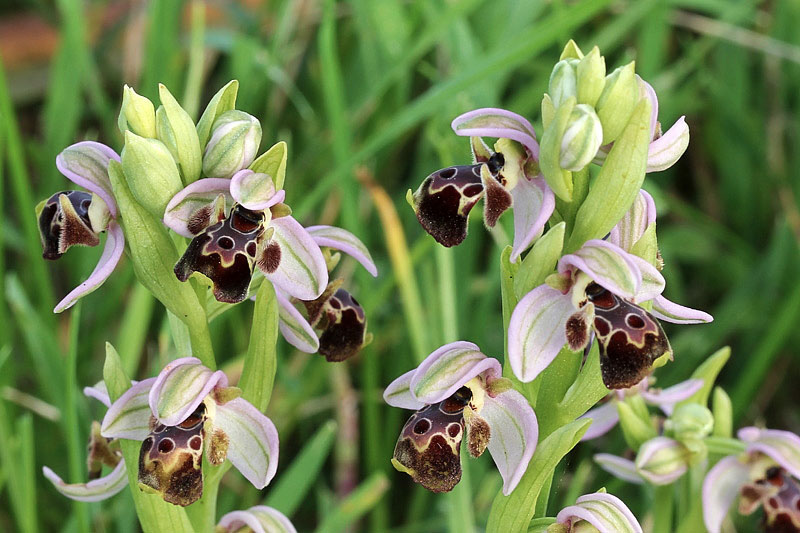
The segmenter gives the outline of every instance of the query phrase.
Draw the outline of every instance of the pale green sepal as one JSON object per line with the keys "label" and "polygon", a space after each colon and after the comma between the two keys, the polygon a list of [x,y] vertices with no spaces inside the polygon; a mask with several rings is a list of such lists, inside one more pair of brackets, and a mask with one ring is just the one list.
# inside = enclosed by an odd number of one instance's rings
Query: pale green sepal
{"label": "pale green sepal", "polygon": [[184,184],[187,185],[197,180],[200,176],[202,165],[202,153],[197,131],[191,117],[179,104],[164,84],[159,84],[159,96],[165,110],[168,126],[172,133],[171,140],[174,146],[163,140],[171,150],[179,166],[184,179]]}
{"label": "pale green sepal", "polygon": [[239,386],[242,390],[242,397],[254,405],[259,411],[264,412],[269,404],[277,366],[276,347],[278,338],[279,312],[277,301],[272,283],[264,278],[257,293],[247,353],[242,371],[242,376]]}
{"label": "pale green sepal", "polygon": [[545,93],[542,100],[541,107],[541,115],[542,119],[543,127],[546,130],[552,122],[555,115],[555,107],[549,94]]}
{"label": "pale green sepal", "polygon": [[238,80],[231,80],[216,93],[212,98],[198,121],[196,128],[200,147],[203,152],[211,135],[211,130],[214,123],[221,114],[227,111],[235,109],[236,100],[239,84]]}
{"label": "pale green sepal", "polygon": [[180,282],[173,273],[174,266],[178,260],[178,252],[165,227],[158,218],[154,217],[137,202],[127,184],[122,165],[112,160],[109,166],[109,174],[114,194],[117,200],[123,227],[127,237],[126,242],[129,256],[132,261],[137,278],[166,308],[187,324],[192,340],[192,352],[207,366],[213,369],[215,366],[203,308],[190,284]]}
{"label": "pale green sepal", "polygon": [[[177,533],[195,533],[183,508],[165,502],[159,496],[142,492],[138,486],[138,469],[130,466],[127,470],[129,483],[139,521],[144,533],[158,533],[166,530]],[[103,371],[103,378],[108,390],[111,401],[115,401],[130,387],[131,383],[124,371],[122,363],[117,352],[110,343],[106,343],[106,356]],[[138,459],[141,447],[141,442],[124,439],[120,439],[122,453],[127,465],[138,465]]]}
{"label": "pale green sepal", "polygon": [[123,91],[123,98],[118,120],[118,127],[122,133],[129,130],[136,134],[146,138],[156,138],[156,120],[154,106],[152,102],[147,98],[137,94],[133,88],[125,85]]}
{"label": "pale green sepal", "polygon": [[560,427],[539,443],[526,471],[516,488],[509,496],[504,496],[500,490],[492,505],[486,529],[487,533],[506,533],[526,530],[534,514],[538,498],[543,485],[551,479],[553,471],[561,460],[577,443],[591,424],[591,420],[580,418]]}
{"label": "pale green sepal", "polygon": [[616,403],[621,429],[626,442],[630,448],[636,450],[645,442],[657,436],[657,433],[650,420],[643,420],[624,400]]}
{"label": "pale green sepal", "polygon": [[[183,186],[175,161],[166,146],[160,141],[156,139],[146,139],[129,131],[125,131],[125,146],[122,151],[121,160],[127,185],[138,203],[159,220],[163,217],[165,209],[171,198],[181,190]],[[132,234],[126,232],[126,237],[130,238]]]}
{"label": "pale green sepal", "polygon": [[733,411],[732,402],[728,394],[720,386],[714,387],[712,404],[713,408],[714,427],[711,435],[718,437],[723,437],[728,438],[732,437],[733,421]]}
{"label": "pale green sepal", "polygon": [[[635,74],[635,61],[624,66],[619,67],[606,77],[604,88],[597,101],[595,108],[603,126],[603,145],[614,141],[621,135],[627,124],[636,104],[640,97],[640,90]],[[648,129],[650,117],[648,113]]]}
{"label": "pale green sepal", "polygon": [[536,287],[544,283],[545,278],[554,271],[563,247],[565,228],[565,223],[561,222],[551,228],[535,242],[533,247],[525,257],[517,274],[514,278],[514,294],[518,300]]}
{"label": "pale green sepal", "polygon": [[696,403],[706,406],[715,381],[719,373],[729,358],[731,353],[730,347],[723,347],[710,356],[703,363],[699,365],[691,375],[691,379],[702,379],[704,382],[702,387],[690,397],[677,404],[678,406],[683,404]]}
{"label": "pale green sepal", "polygon": [[605,59],[600,53],[599,49],[596,45],[591,51],[580,60],[577,67],[577,100],[579,104],[586,104],[590,106],[595,106],[602,92],[605,85],[605,76],[606,72]]}
{"label": "pale green sepal", "polygon": [[569,59],[582,59],[584,55],[581,50],[577,44],[573,39],[570,39],[565,46],[560,56],[560,60]]}
{"label": "pale green sepal", "polygon": [[639,101],[629,122],[622,135],[618,138],[600,170],[575,218],[575,226],[566,248],[567,253],[577,250],[589,239],[603,238],[626,213],[639,193],[645,174],[649,141],[650,103],[648,99],[644,98]]}
{"label": "pale green sepal", "polygon": [[654,266],[658,267],[658,250],[656,228],[656,224],[655,222],[648,225],[648,226],[642,235],[633,245],[629,251],[632,254],[642,258]]}
{"label": "pale green sepal", "polygon": [[554,67],[551,73],[547,94],[549,94],[555,107],[557,108],[566,102],[569,98],[576,97],[577,93],[577,72],[578,60],[573,58],[560,60]]}
{"label": "pale green sepal", "polygon": [[285,179],[287,160],[287,144],[283,141],[279,141],[249,165],[249,169],[255,172],[267,174],[273,178],[276,190],[282,190]]}
{"label": "pale green sepal", "polygon": [[561,168],[560,163],[561,142],[576,101],[573,96],[561,105],[557,107],[555,115],[549,126],[545,131],[542,137],[540,156],[540,168],[549,186],[558,197],[567,202],[572,200],[572,173]]}

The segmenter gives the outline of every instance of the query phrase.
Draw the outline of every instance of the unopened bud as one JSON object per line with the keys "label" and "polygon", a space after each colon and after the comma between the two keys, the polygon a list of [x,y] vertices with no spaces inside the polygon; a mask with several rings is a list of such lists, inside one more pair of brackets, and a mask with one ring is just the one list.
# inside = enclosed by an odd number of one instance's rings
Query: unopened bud
{"label": "unopened bud", "polygon": [[218,178],[229,178],[238,171],[247,167],[253,162],[260,145],[262,133],[261,126],[258,120],[253,116],[241,111],[233,110],[224,113],[214,122],[211,138],[208,143],[203,159],[203,172],[207,177]]}
{"label": "unopened bud", "polygon": [[607,144],[617,139],[627,124],[640,96],[639,86],[634,72],[634,61],[626,65],[618,68],[606,77],[604,88],[597,101],[595,108],[603,127],[603,144]]}
{"label": "unopened bud", "polygon": [[559,106],[569,98],[577,95],[577,69],[579,60],[572,58],[560,60],[555,66],[551,74],[549,82],[548,93],[555,107]]}
{"label": "unopened bud", "polygon": [[605,78],[606,70],[604,57],[600,55],[599,48],[595,46],[589,53],[580,60],[577,67],[577,100],[579,104],[586,104],[593,107],[597,102],[602,92],[605,85]]}
{"label": "unopened bud", "polygon": [[160,141],[156,139],[146,139],[135,134],[130,131],[125,132],[125,146],[121,155],[122,166],[129,188],[138,202],[154,216],[158,219],[162,219],[166,207],[171,198],[181,190],[183,186],[175,161],[166,146]]}
{"label": "unopened bud", "polygon": [[560,166],[566,170],[575,171],[581,170],[592,161],[603,141],[603,130],[600,120],[591,106],[584,104],[580,104],[575,106],[571,114],[561,142]]}
{"label": "unopened bud", "polygon": [[691,451],[678,441],[665,437],[657,437],[645,442],[640,448],[635,463],[637,470],[642,477],[656,485],[666,485],[672,483],[684,474],[687,470],[691,456]]}
{"label": "unopened bud", "polygon": [[172,154],[184,179],[185,184],[191,183],[199,178],[202,166],[202,156],[197,131],[194,123],[189,115],[180,105],[164,85],[159,84],[159,93],[162,105],[158,110],[156,117],[158,138],[165,144]]}
{"label": "unopened bud", "polygon": [[122,133],[129,130],[142,137],[149,138],[156,138],[156,128],[155,111],[153,103],[147,98],[136,93],[133,88],[125,85],[123,91],[123,98],[118,121],[118,127]]}
{"label": "unopened bud", "polygon": [[697,403],[688,403],[684,404],[679,404],[665,424],[665,429],[672,432],[673,436],[680,441],[699,440],[704,438],[710,434],[714,426],[714,417],[709,409]]}

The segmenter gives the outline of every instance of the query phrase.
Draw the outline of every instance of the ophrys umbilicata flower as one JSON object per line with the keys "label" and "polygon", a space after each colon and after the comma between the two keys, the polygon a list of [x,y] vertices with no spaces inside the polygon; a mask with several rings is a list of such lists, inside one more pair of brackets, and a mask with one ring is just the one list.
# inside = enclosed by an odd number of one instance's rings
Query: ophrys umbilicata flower
{"label": "ophrys umbilicata flower", "polygon": [[538,436],[538,425],[534,411],[520,393],[512,389],[509,381],[501,377],[501,367],[498,361],[483,354],[474,343],[459,341],[441,347],[432,353],[416,368],[395,379],[384,391],[384,400],[391,406],[417,410],[404,426],[396,446],[392,463],[398,470],[408,473],[417,482],[433,492],[449,492],[461,479],[460,447],[465,431],[468,451],[474,457],[480,456],[487,447],[503,479],[503,493],[507,495],[516,487],[526,469],[536,447]]}
{"label": "ophrys umbilicata flower", "polygon": [[118,211],[108,175],[109,160],[121,161],[119,155],[106,145],[91,141],[83,141],[70,146],[62,151],[56,158],[56,166],[63,175],[89,192],[75,190],[59,192],[37,205],[36,210],[44,258],[50,260],[59,259],[72,245],[95,246],[99,244],[99,234],[107,230],[106,244],[97,265],[87,280],[74,289],[56,305],[54,312],[58,313],[72,306],[79,299],[97,289],[114,270],[124,252],[124,234],[116,219]]}
{"label": "ophrys umbilicata flower", "polygon": [[[484,197],[484,223],[493,228],[501,215],[513,206],[515,234],[511,258],[512,262],[540,235],[555,206],[554,194],[538,172],[539,147],[532,124],[520,115],[503,109],[481,108],[464,114],[454,119],[451,125],[457,135],[470,136],[474,164],[450,167],[436,171],[427,177],[413,195],[409,189],[407,197],[424,229],[441,244],[448,247],[460,244],[466,237],[469,212]],[[492,150],[481,139],[485,136],[499,139]]]}
{"label": "ophrys umbilicata flower", "polygon": [[228,387],[227,377],[220,371],[211,371],[193,357],[184,357],[169,363],[158,376],[135,384],[111,406],[102,423],[101,432],[104,437],[129,439],[142,441],[138,470],[139,488],[160,494],[165,501],[182,506],[189,505],[201,497],[203,486],[202,473],[203,451],[211,464],[218,465],[228,459],[257,488],[264,488],[275,475],[278,458],[278,436],[274,424],[252,404],[239,397],[239,389]]}

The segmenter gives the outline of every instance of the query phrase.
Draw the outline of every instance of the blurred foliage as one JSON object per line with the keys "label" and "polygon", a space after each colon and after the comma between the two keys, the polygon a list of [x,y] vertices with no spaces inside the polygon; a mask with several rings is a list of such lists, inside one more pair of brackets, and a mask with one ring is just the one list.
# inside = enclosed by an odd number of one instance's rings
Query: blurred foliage
{"label": "blurred foliage", "polygon": [[[100,504],[74,504],[58,495],[40,473],[45,463],[71,482],[84,478],[84,448],[91,420],[102,416],[99,403],[83,398],[80,389],[101,379],[105,340],[117,346],[127,371],[139,378],[150,376],[176,353],[169,340],[166,314],[135,280],[130,263],[124,260],[104,287],[61,316],[50,312],[60,296],[87,276],[101,250],[77,250],[55,264],[43,262],[32,209],[37,201],[71,185],[55,168],[54,156],[72,141],[97,139],[119,149],[122,140],[115,122],[124,82],[153,98],[161,81],[191,109],[233,77],[242,82],[237,106],[262,120],[264,148],[281,138],[290,144],[287,200],[303,223],[339,224],[361,236],[374,255],[381,274],[376,281],[347,259],[342,271],[365,309],[376,340],[355,359],[336,367],[282,343],[276,384],[269,412],[281,435],[281,463],[275,483],[260,495],[234,472],[223,481],[218,514],[265,501],[283,505],[299,529],[382,531],[454,531],[471,522],[482,526],[501,480],[486,458],[465,460],[465,478],[451,496],[430,495],[390,467],[391,450],[407,413],[382,404],[382,387],[442,343],[459,338],[476,342],[490,354],[502,356],[503,336],[499,286],[499,251],[511,234],[509,224],[490,235],[474,219],[470,238],[455,250],[438,249],[417,223],[404,198],[430,171],[469,159],[468,143],[449,131],[452,117],[482,105],[505,107],[537,121],[549,72],[566,40],[573,37],[585,51],[597,43],[612,67],[631,60],[660,95],[660,120],[667,126],[686,113],[693,141],[683,159],[668,171],[649,175],[644,185],[659,205],[659,238],[670,299],[711,312],[717,320],[708,326],[666,326],[677,357],[656,373],[660,386],[683,380],[714,350],[728,343],[734,352],[719,381],[732,397],[737,427],[750,422],[800,432],[797,390],[800,334],[800,104],[800,4],[791,0],[555,0],[549,1],[482,0],[216,1],[193,6],[169,0],[94,2],[16,0],[0,6],[0,190],[5,214],[0,240],[0,531],[137,531],[131,499],[124,495]],[[654,496],[609,478],[590,463],[597,449],[619,454],[625,447],[619,434],[578,446],[556,477],[550,513],[605,484],[645,520]],[[245,303],[212,323],[212,335],[224,368],[235,377],[247,346],[252,305]]]}

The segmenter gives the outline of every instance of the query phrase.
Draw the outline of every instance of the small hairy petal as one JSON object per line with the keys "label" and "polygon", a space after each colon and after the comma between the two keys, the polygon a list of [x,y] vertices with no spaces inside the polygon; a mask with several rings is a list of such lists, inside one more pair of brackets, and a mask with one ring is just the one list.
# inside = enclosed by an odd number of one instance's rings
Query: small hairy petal
{"label": "small hairy petal", "polygon": [[101,501],[111,497],[123,490],[127,485],[127,478],[126,467],[124,460],[120,460],[116,467],[106,476],[92,480],[87,483],[73,484],[69,484],[65,482],[49,468],[45,466],[43,468],[44,475],[62,495],[74,500],[86,502],[92,502]]}

